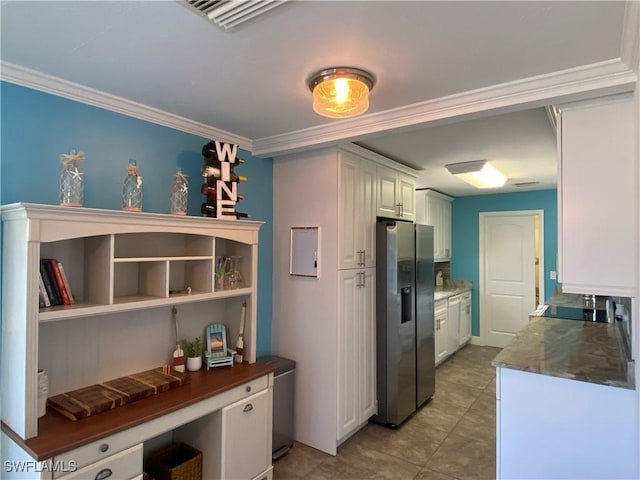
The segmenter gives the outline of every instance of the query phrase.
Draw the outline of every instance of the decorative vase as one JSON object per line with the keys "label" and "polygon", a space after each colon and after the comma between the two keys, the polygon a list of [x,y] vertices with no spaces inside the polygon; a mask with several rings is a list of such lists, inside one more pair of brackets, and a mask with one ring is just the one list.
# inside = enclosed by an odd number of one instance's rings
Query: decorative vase
{"label": "decorative vase", "polygon": [[59,180],[59,203],[63,206],[82,207],[83,203],[83,181],[82,174],[77,163],[85,159],[84,153],[73,150],[68,154],[60,154],[60,160],[63,165]]}
{"label": "decorative vase", "polygon": [[187,215],[188,187],[187,175],[183,173],[181,169],[177,169],[179,170],[174,174],[175,180],[171,188],[170,195],[170,213],[176,215]]}
{"label": "decorative vase", "polygon": [[202,365],[202,358],[203,357],[200,356],[196,357],[187,357],[186,366],[188,371],[197,371],[201,369]]}
{"label": "decorative vase", "polygon": [[124,180],[122,194],[122,210],[129,211],[138,212],[142,211],[142,177],[136,163],[136,160],[130,158],[127,170],[127,175]]}

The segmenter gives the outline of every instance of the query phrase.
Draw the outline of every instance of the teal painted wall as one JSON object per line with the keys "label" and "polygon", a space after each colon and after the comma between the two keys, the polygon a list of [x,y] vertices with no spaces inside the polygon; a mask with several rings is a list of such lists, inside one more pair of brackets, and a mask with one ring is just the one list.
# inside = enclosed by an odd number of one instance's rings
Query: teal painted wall
{"label": "teal painted wall", "polygon": [[[201,182],[200,171],[202,164],[201,149],[208,139],[2,81],[0,87],[1,111],[0,200],[2,204],[21,202],[48,204],[58,204],[58,179],[61,168],[59,155],[75,149],[85,152],[86,160],[80,165],[85,176],[84,207],[119,210],[122,185],[129,158],[136,159],[143,178],[143,212],[168,213],[169,190],[178,166],[187,174],[191,184],[188,209],[188,215],[200,216],[200,204],[204,198],[199,191]],[[248,177],[248,182],[239,185],[239,192],[245,196],[236,210],[249,213],[252,219],[266,222],[260,230],[258,277],[258,355],[270,354],[271,348],[272,293],[273,160],[254,157],[241,149],[238,154],[246,162],[233,170]]]}
{"label": "teal painted wall", "polygon": [[452,204],[452,245],[451,278],[472,280],[474,286],[472,293],[472,333],[475,337],[480,335],[479,313],[479,296],[478,292],[479,278],[479,212],[485,212],[528,210],[544,210],[544,260],[545,274],[544,279],[545,297],[549,299],[558,283],[554,280],[549,280],[549,271],[557,271],[556,263],[557,259],[557,190],[544,190],[530,192],[481,195],[455,198]]}

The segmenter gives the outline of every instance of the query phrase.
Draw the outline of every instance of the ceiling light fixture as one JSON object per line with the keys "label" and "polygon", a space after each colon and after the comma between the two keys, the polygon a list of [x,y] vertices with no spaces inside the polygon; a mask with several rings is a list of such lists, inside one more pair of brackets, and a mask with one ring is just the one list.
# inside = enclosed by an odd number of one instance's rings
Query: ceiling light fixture
{"label": "ceiling light fixture", "polygon": [[445,165],[445,167],[451,174],[456,176],[468,183],[478,188],[494,188],[503,186],[506,181],[507,177],[485,160],[479,160]]}
{"label": "ceiling light fixture", "polygon": [[346,118],[356,116],[366,112],[369,106],[368,96],[370,91],[374,86],[375,80],[372,74],[364,70],[350,67],[332,67],[318,72],[311,76],[308,82],[308,86],[313,93],[313,110],[320,115],[331,118]]}

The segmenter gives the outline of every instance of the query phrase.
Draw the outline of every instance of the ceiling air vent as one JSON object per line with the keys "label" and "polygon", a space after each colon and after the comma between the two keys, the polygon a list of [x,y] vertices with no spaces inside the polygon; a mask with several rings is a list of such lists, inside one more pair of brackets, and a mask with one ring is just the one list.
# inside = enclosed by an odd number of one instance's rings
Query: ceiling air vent
{"label": "ceiling air vent", "polygon": [[209,20],[225,30],[229,30],[262,14],[286,2],[288,0],[218,0],[214,1],[198,0],[186,0],[186,3],[197,10],[204,16],[206,16]]}

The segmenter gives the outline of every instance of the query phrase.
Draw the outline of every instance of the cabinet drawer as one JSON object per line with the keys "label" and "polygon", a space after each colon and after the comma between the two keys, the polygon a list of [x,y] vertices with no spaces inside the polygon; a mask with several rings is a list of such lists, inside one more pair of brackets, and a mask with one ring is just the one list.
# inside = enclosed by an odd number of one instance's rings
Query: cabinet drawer
{"label": "cabinet drawer", "polygon": [[125,480],[142,476],[143,464],[143,447],[141,443],[128,449],[112,455],[69,474],[58,478],[65,480]]}
{"label": "cabinet drawer", "polygon": [[251,396],[267,389],[269,385],[269,376],[265,375],[250,382],[248,382],[229,391],[228,405],[229,404],[239,401],[247,400],[247,397]]}
{"label": "cabinet drawer", "polygon": [[126,438],[126,432],[121,433],[111,436],[77,448],[55,457],[54,460],[62,462],[62,464],[67,465],[71,462],[75,463],[80,470],[94,463],[111,457],[115,454],[129,448],[135,440]]}

